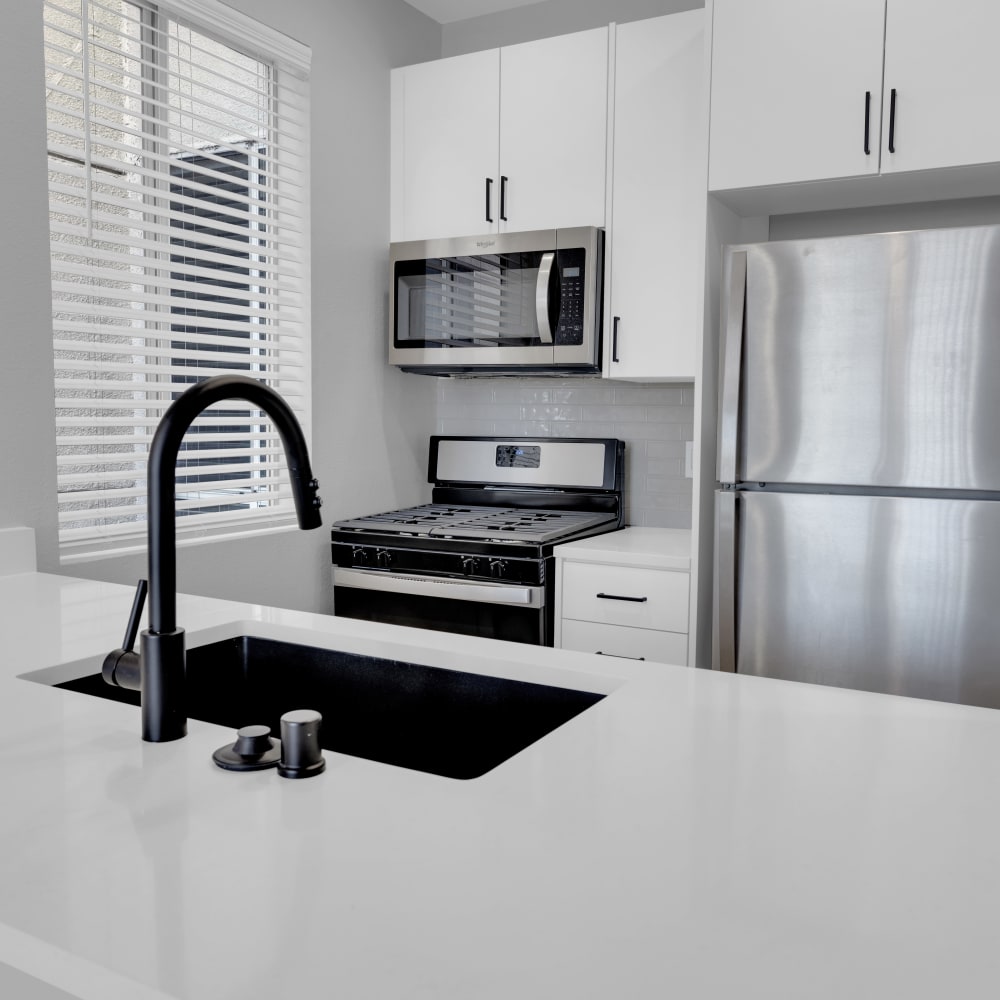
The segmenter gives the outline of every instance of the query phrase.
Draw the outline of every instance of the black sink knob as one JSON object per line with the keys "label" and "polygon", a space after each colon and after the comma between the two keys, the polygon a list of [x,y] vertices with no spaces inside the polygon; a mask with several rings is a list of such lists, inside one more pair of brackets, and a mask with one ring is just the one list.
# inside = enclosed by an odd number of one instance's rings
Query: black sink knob
{"label": "black sink knob", "polygon": [[280,722],[282,747],[278,770],[280,776],[288,778],[304,778],[320,774],[325,768],[325,761],[320,750],[319,735],[322,718],[320,713],[312,710],[302,709],[288,712],[281,716]]}
{"label": "black sink knob", "polygon": [[217,765],[225,769],[237,771],[258,770],[278,765],[281,754],[281,748],[277,741],[271,738],[269,728],[264,725],[252,725],[239,728],[235,742],[220,748],[213,753],[213,759]]}
{"label": "black sink knob", "polygon": [[273,748],[274,742],[270,737],[270,731],[268,727],[263,725],[254,725],[244,727],[238,730],[237,739],[233,746],[234,752],[241,756],[248,757],[259,756]]}

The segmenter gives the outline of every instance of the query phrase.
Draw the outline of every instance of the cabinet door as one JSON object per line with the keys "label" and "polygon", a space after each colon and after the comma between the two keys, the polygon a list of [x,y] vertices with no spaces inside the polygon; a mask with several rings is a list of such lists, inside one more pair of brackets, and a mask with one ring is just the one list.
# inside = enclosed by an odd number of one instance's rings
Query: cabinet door
{"label": "cabinet door", "polygon": [[707,77],[703,9],[620,25],[616,28],[613,159],[608,281],[610,337],[606,336],[605,374],[612,378],[695,378],[698,339],[702,331],[706,211],[707,126],[705,108]]}
{"label": "cabinet door", "polygon": [[[866,175],[878,173],[885,0],[714,0],[709,189],[720,190]],[[868,111],[868,153],[865,148],[866,94]],[[940,8],[933,24],[942,31]]]}
{"label": "cabinet door", "polygon": [[506,220],[501,219],[501,231],[519,231],[604,224],[607,122],[608,28],[601,28],[502,48],[500,56],[500,171],[504,178]]}
{"label": "cabinet door", "polygon": [[[929,0],[889,0],[887,11],[883,119],[887,124],[883,132],[882,173],[1000,162],[1000,130],[996,125],[996,97],[1000,90],[1000,65],[995,50],[1000,30],[1000,5],[993,0],[952,0],[944,7]],[[893,89],[896,93],[893,153],[888,150],[888,127]]]}
{"label": "cabinet door", "polygon": [[[390,240],[395,241],[471,235],[496,231],[498,184],[498,156],[499,50],[493,49],[392,70],[391,84],[392,172]],[[486,205],[487,177],[492,180],[492,204],[489,213]]]}

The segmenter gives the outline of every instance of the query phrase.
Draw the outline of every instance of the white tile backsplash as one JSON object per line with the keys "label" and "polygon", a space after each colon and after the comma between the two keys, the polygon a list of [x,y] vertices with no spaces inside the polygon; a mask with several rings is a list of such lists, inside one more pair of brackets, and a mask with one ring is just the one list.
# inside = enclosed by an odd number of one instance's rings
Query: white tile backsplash
{"label": "white tile backsplash", "polygon": [[439,378],[437,392],[436,432],[440,434],[576,437],[615,437],[626,441],[625,506],[627,523],[631,525],[682,528],[691,528],[692,493],[691,480],[684,477],[685,442],[693,437],[693,384],[621,384],[598,378],[553,379],[549,378]]}

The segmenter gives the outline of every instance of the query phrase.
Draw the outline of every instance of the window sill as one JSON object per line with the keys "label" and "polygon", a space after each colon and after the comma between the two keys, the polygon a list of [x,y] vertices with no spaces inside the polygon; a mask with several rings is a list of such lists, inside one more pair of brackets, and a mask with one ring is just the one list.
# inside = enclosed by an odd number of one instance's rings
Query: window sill
{"label": "window sill", "polygon": [[[176,543],[178,549],[224,541],[283,533],[299,529],[294,514],[269,519],[266,524],[249,526],[244,522],[227,526],[216,525],[185,530],[178,525]],[[64,548],[60,553],[60,567],[147,553],[147,543],[145,533],[141,536],[111,541],[95,540]]]}

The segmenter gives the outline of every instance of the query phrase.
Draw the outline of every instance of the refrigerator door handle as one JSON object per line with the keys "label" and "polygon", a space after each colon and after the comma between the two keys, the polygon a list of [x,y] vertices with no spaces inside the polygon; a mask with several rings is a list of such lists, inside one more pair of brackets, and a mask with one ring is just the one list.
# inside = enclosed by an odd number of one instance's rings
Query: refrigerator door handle
{"label": "refrigerator door handle", "polygon": [[720,483],[736,483],[737,469],[739,430],[739,397],[741,377],[747,269],[747,250],[737,250],[727,254],[723,290],[721,332],[722,348],[720,353],[719,440],[717,471]]}
{"label": "refrigerator door handle", "polygon": [[736,672],[736,606],[737,566],[736,543],[737,492],[731,489],[716,491],[715,533],[716,569],[713,586],[713,669],[731,672]]}

